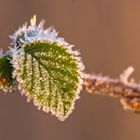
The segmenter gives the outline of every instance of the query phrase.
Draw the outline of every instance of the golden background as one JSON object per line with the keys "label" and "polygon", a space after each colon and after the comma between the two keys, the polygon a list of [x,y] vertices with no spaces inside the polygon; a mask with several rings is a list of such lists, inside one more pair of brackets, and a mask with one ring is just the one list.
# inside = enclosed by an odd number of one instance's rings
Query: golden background
{"label": "golden background", "polygon": [[[60,32],[60,36],[64,37],[66,41],[76,45],[76,48],[80,50],[86,68],[85,72],[96,73],[101,73],[104,75],[108,75],[111,77],[118,77],[121,72],[130,65],[134,66],[136,70],[133,76],[138,81],[140,81],[140,0],[0,0],[0,46],[6,51],[10,43],[10,39],[8,39],[8,35],[12,34],[18,27],[30,19],[36,13],[39,22],[43,18],[45,18],[47,23],[46,27],[53,25]],[[123,111],[118,100],[103,96],[96,96],[83,92],[80,94],[81,98],[76,103],[76,108],[67,120],[63,122],[58,121],[56,117],[37,110],[33,103],[27,103],[25,97],[20,95],[20,91],[15,93],[9,93],[5,96],[1,91],[0,98],[0,140],[140,140],[140,115]]]}

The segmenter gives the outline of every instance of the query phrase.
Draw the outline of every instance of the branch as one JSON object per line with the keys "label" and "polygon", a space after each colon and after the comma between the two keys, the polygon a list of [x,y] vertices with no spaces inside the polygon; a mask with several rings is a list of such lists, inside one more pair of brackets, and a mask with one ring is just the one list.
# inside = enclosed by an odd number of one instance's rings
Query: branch
{"label": "branch", "polygon": [[125,110],[131,110],[135,112],[140,112],[140,84],[136,83],[135,84],[133,79],[133,81],[128,81],[128,80],[130,76],[134,70],[134,68],[133,67],[129,67],[120,75],[119,79],[113,79],[108,77],[104,77],[99,75],[94,75],[84,74],[84,79],[83,77],[84,82],[83,87],[84,90],[90,93],[97,94],[106,95],[114,97],[119,97],[122,105]]}

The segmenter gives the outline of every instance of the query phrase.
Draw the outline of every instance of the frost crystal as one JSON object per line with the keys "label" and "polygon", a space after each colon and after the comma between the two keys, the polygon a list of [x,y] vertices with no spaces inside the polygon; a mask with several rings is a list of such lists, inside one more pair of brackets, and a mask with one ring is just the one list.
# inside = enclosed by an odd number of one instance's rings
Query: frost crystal
{"label": "frost crystal", "polygon": [[56,32],[56,30],[52,27],[50,27],[46,29],[44,29],[44,25],[45,21],[43,19],[37,26],[36,21],[36,16],[34,16],[31,20],[31,22],[29,26],[28,27],[26,22],[22,27],[21,27],[12,35],[9,37],[11,38],[13,42],[11,43],[13,44],[17,47],[21,47],[23,43],[29,42],[33,40],[47,40],[52,43],[56,42],[57,43],[60,45],[65,45],[66,47],[70,47],[70,44],[64,41],[64,38],[60,37],[58,37],[58,32]]}

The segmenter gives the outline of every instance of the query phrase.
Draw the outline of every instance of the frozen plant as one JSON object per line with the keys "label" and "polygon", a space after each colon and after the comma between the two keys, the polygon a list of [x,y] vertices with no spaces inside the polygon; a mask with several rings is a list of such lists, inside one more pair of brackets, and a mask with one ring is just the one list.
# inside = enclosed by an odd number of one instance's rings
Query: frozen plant
{"label": "frozen plant", "polygon": [[74,108],[75,101],[79,98],[79,94],[82,89],[90,93],[97,94],[109,95],[110,96],[119,97],[124,109],[131,110],[135,112],[140,112],[140,85],[136,83],[130,82],[128,79],[133,70],[131,66],[121,74],[119,79],[112,79],[108,77],[102,77],[102,76],[86,74],[84,71],[84,66],[81,59],[79,51],[74,50],[74,46],[65,41],[64,38],[58,36],[58,32],[52,27],[44,29],[44,25],[45,21],[43,19],[37,26],[36,21],[36,16],[33,16],[30,22],[30,25],[25,24],[21,27],[12,35],[10,37],[12,40],[12,45],[9,49],[5,55],[1,50],[0,55],[0,88],[5,92],[12,92],[18,82],[18,89],[27,97],[27,101],[32,100],[34,104],[37,108],[42,110],[46,112],[50,112],[54,115],[58,117],[58,119],[62,121],[67,118]]}

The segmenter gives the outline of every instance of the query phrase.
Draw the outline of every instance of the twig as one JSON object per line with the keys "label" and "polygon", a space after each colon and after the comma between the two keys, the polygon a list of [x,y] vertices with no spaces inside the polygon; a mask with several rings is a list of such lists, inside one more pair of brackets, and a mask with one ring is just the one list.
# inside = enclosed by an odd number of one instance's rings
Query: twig
{"label": "twig", "polygon": [[128,79],[134,70],[134,68],[133,67],[129,67],[120,75],[119,79],[113,79],[108,77],[104,77],[99,75],[93,75],[85,74],[83,79],[84,79],[83,89],[88,92],[90,93],[97,94],[108,95],[114,97],[119,97],[122,105],[125,110],[131,110],[136,112],[140,112],[140,84],[136,83],[135,83],[132,81],[128,81]]}

